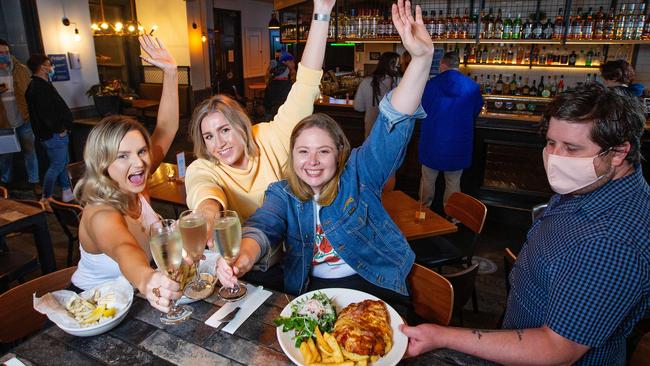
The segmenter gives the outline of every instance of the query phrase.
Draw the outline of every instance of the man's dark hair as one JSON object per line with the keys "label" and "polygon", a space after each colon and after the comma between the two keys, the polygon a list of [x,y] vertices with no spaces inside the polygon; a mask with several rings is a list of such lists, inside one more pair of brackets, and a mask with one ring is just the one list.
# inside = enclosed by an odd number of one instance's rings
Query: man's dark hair
{"label": "man's dark hair", "polygon": [[10,44],[5,40],[0,38],[0,45],[2,46],[6,46],[10,48]]}
{"label": "man's dark hair", "polygon": [[601,65],[600,69],[603,79],[608,80],[612,80],[624,84],[629,84],[633,81],[635,74],[633,67],[625,60],[613,60]]}
{"label": "man's dark hair", "polygon": [[638,98],[632,97],[616,89],[609,89],[599,83],[589,83],[579,86],[572,90],[559,95],[547,106],[542,123],[544,130],[546,130],[551,117],[573,123],[593,123],[590,134],[590,139],[604,150],[621,145],[627,140],[630,144],[630,150],[625,159],[633,165],[641,161],[640,140],[644,131],[645,121],[645,108]]}
{"label": "man's dark hair", "polygon": [[31,72],[35,74],[39,69],[45,62],[51,60],[46,55],[42,54],[32,54],[28,60],[27,65]]}
{"label": "man's dark hair", "polygon": [[441,62],[448,66],[448,68],[450,68],[455,69],[459,67],[460,63],[460,61],[458,53],[454,51],[450,52],[448,52],[444,54],[441,60]]}

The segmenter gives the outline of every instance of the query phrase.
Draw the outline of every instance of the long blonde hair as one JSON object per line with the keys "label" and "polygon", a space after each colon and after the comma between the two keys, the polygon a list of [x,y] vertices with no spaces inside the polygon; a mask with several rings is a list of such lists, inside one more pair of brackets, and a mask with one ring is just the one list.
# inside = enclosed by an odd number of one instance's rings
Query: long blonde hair
{"label": "long blonde hair", "polygon": [[245,111],[241,107],[238,102],[227,96],[222,94],[218,94],[200,103],[194,110],[191,118],[189,130],[191,139],[194,147],[194,154],[199,158],[205,159],[213,162],[219,164],[218,159],[213,156],[208,150],[206,146],[202,135],[201,124],[204,119],[209,115],[215,113],[222,113],[231,126],[236,132],[245,147],[245,153],[247,158],[256,157],[259,153],[259,149],[253,138],[251,122]]}
{"label": "long blonde hair", "polygon": [[74,194],[83,205],[97,203],[110,205],[120,211],[123,215],[127,212],[129,201],[129,194],[120,190],[119,184],[110,177],[108,171],[109,166],[115,161],[120,144],[125,135],[131,131],[139,131],[146,142],[147,150],[151,155],[151,141],[147,130],[137,121],[127,116],[115,115],[106,117],[99,122],[91,131],[86,141],[84,151],[85,173],[74,189]]}
{"label": "long blonde hair", "polygon": [[334,177],[324,185],[319,196],[318,203],[322,206],[327,206],[331,204],[337,196],[340,177],[350,154],[350,144],[345,134],[336,121],[324,114],[320,113],[316,113],[302,119],[293,129],[290,139],[289,157],[287,163],[284,167],[284,176],[288,183],[291,190],[300,200],[305,201],[313,199],[314,193],[311,187],[302,180],[296,173],[293,166],[293,151],[296,140],[303,131],[309,128],[316,127],[326,132],[333,141],[337,149],[337,165]]}

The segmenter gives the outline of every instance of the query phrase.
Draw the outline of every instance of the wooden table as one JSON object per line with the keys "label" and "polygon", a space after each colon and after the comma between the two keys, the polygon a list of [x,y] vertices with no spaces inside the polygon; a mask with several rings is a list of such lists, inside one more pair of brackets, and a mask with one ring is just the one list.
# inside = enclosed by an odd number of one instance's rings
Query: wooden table
{"label": "wooden table", "polygon": [[[158,168],[149,179],[147,185],[150,198],[156,201],[172,205],[175,214],[178,216],[179,212],[187,208],[186,203],[186,193],[184,181],[178,179],[178,169],[176,164],[162,162]],[[174,177],[176,178],[170,180],[167,173],[170,169],[174,171]]]}
{"label": "wooden table", "polygon": [[[272,322],[293,297],[274,291],[271,296],[247,319],[233,335],[213,328],[203,323],[224,304],[216,295],[190,305],[194,310],[190,319],[179,325],[165,327],[159,320],[160,312],[150,306],[146,300],[136,297],[127,317],[114,329],[98,336],[81,338],[68,335],[55,326],[51,326],[25,341],[0,358],[1,363],[14,356],[28,365],[138,365],[146,364],[163,365],[175,364],[182,365],[292,365],[277,342],[276,329]],[[446,350],[438,350],[399,363],[405,365],[494,365],[486,361],[457,352]]]}
{"label": "wooden table", "polygon": [[149,111],[156,111],[158,107],[160,102],[159,100],[143,99],[127,99],[127,102],[131,104],[131,111],[125,111],[125,114],[130,115],[137,116],[135,117],[146,118],[145,113]]}
{"label": "wooden table", "polygon": [[403,192],[398,190],[382,193],[382,204],[393,220],[403,233],[407,240],[413,240],[456,232],[457,228],[455,225],[427,208],[424,209],[426,216],[424,220],[418,221],[415,218],[415,214],[419,207],[419,203],[415,200]]}
{"label": "wooden table", "polygon": [[0,237],[4,238],[7,234],[31,227],[38,255],[38,258],[43,274],[47,274],[56,270],[56,265],[54,253],[46,218],[46,212],[35,207],[31,206],[9,199],[0,199]]}

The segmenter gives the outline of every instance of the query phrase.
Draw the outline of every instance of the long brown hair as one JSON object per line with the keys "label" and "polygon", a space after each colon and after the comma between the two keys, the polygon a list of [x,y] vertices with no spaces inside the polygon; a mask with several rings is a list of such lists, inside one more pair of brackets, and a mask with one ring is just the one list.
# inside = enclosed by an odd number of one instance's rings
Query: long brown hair
{"label": "long brown hair", "polygon": [[118,115],[113,115],[104,118],[92,129],[86,141],[84,152],[85,172],[83,176],[74,188],[75,195],[82,204],[105,204],[113,207],[124,215],[127,211],[129,202],[129,194],[121,190],[118,183],[109,176],[108,168],[116,159],[120,144],[125,135],[131,131],[139,131],[146,142],[148,153],[151,154],[151,140],[147,131],[141,123],[128,116]]}
{"label": "long brown hair", "polygon": [[197,157],[211,161],[217,164],[220,162],[208,150],[206,146],[202,135],[201,124],[204,119],[209,115],[215,113],[222,113],[231,126],[238,134],[245,147],[245,153],[247,157],[254,157],[259,154],[259,150],[253,138],[251,122],[246,113],[236,101],[226,95],[218,94],[200,103],[193,111],[190,123],[189,134],[193,144],[194,153]]}
{"label": "long brown hair", "polygon": [[337,196],[340,177],[350,154],[350,145],[348,140],[343,131],[335,120],[324,114],[320,113],[316,113],[301,120],[294,128],[290,138],[290,152],[287,163],[284,167],[284,177],[288,181],[290,189],[300,200],[305,201],[313,199],[314,193],[311,187],[299,178],[294,169],[293,164],[293,151],[296,140],[301,133],[305,130],[314,127],[318,128],[326,132],[333,141],[337,149],[337,165],[336,172],[333,178],[323,186],[317,203],[322,206],[327,206],[331,204]]}

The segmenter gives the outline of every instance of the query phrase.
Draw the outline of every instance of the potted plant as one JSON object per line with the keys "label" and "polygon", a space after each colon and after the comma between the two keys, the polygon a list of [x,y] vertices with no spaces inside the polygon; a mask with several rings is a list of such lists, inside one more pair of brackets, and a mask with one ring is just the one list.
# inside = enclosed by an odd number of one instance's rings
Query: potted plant
{"label": "potted plant", "polygon": [[85,93],[88,97],[92,97],[98,114],[102,117],[112,114],[120,114],[121,112],[122,99],[136,96],[133,92],[119,80],[115,79],[115,80],[108,81],[91,86]]}

